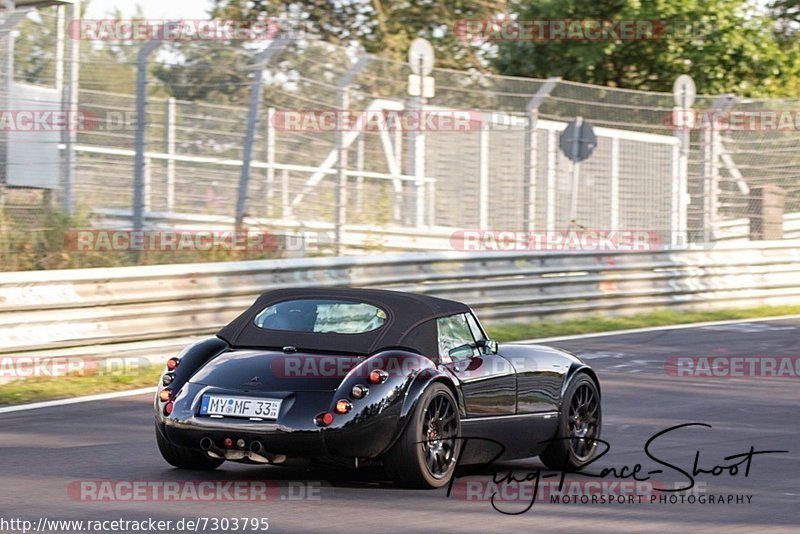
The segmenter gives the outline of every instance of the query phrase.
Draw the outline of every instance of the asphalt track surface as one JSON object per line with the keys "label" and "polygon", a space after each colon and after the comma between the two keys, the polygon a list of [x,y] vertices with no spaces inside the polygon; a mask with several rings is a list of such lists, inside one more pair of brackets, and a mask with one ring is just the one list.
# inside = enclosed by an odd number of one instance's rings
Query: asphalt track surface
{"label": "asphalt track surface", "polygon": [[[604,414],[603,437],[612,448],[587,471],[597,474],[604,468],[641,463],[646,471],[660,467],[644,454],[644,443],[657,432],[682,423],[702,422],[713,426],[680,429],[658,439],[657,457],[691,471],[696,451],[701,451],[700,467],[728,464],[722,458],[750,450],[785,450],[789,453],[754,456],[749,474],[697,475],[703,495],[752,496],[745,504],[653,503],[602,504],[552,503],[541,497],[527,512],[517,515],[500,514],[488,501],[490,477],[469,476],[469,480],[485,484],[467,498],[463,485],[448,498],[445,491],[402,490],[385,481],[380,469],[350,470],[247,466],[229,463],[211,474],[173,470],[161,460],[154,443],[150,395],[0,415],[0,518],[81,520],[148,519],[267,517],[271,531],[364,532],[500,531],[629,532],[711,532],[798,531],[800,504],[800,448],[798,444],[798,406],[800,399],[800,379],[791,377],[692,378],[672,376],[665,372],[665,361],[672,356],[703,356],[788,357],[800,355],[800,320],[794,319],[574,339],[549,343],[581,354],[597,369],[602,383]],[[239,500],[231,502],[85,501],[74,490],[76,482],[93,481],[269,481],[268,500]],[[514,470],[520,478],[543,467],[536,458],[494,466],[494,471]],[[509,501],[500,501],[498,508],[515,513],[528,507],[528,493],[515,500],[512,492]],[[667,484],[684,484],[687,479],[672,469],[651,477]],[[567,481],[589,480],[570,474]]]}

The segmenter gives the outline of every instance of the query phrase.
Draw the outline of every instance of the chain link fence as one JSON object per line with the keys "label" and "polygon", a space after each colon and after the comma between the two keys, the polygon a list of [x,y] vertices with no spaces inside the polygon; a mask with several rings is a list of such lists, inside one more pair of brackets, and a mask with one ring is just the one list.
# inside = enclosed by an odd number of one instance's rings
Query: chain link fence
{"label": "chain link fence", "polygon": [[[707,113],[784,112],[798,118],[798,100],[744,100],[731,95],[698,96],[691,112],[694,128],[676,121],[674,95],[600,87],[554,79],[536,80],[433,68],[434,94],[424,99],[409,96],[409,64],[367,56],[298,34],[284,39],[245,41],[159,41],[149,55],[140,57],[145,41],[91,40],[76,32],[64,7],[2,13],[0,42],[0,97],[7,114],[1,129],[3,252],[7,259],[20,251],[9,245],[14,227],[46,231],[42,207],[59,206],[64,212],[84,214],[94,226],[135,227],[138,213],[143,227],[256,227],[275,232],[318,231],[330,236],[323,253],[429,248],[443,250],[462,247],[452,237],[473,230],[486,232],[647,231],[663,246],[800,236],[800,178],[797,163],[798,126],[731,128],[698,124]],[[593,126],[597,144],[590,156],[576,165],[562,145],[565,127],[579,117]],[[22,128],[20,110],[49,110],[79,114],[78,127],[30,131]],[[408,118],[413,111],[436,118],[432,129],[390,125],[388,117]],[[146,115],[137,114],[137,73],[145,100]]]}

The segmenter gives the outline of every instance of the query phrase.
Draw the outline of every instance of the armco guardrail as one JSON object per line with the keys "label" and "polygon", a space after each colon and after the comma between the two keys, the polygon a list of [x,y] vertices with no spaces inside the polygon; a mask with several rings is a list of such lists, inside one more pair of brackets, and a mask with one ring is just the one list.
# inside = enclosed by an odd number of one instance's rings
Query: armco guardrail
{"label": "armco guardrail", "polygon": [[172,348],[178,338],[213,332],[247,307],[258,293],[275,288],[297,286],[343,286],[382,287],[413,291],[460,300],[472,305],[483,319],[525,321],[559,318],[594,313],[626,313],[667,306],[700,307],[795,303],[800,295],[800,241],[783,241],[707,250],[584,253],[500,252],[449,252],[352,257],[320,258],[55,271],[0,273],[0,354],[64,351],[101,357],[131,348],[130,343],[146,343],[138,348],[145,353],[158,352],[159,343]]}

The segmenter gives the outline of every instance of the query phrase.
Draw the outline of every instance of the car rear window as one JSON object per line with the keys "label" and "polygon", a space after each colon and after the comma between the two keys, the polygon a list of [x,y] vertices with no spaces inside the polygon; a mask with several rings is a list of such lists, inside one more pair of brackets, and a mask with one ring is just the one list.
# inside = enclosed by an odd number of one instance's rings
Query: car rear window
{"label": "car rear window", "polygon": [[299,299],[280,302],[267,307],[256,316],[255,323],[258,327],[271,330],[347,334],[355,334],[368,332],[378,329],[385,323],[387,315],[385,311],[375,306],[364,302],[341,300]]}

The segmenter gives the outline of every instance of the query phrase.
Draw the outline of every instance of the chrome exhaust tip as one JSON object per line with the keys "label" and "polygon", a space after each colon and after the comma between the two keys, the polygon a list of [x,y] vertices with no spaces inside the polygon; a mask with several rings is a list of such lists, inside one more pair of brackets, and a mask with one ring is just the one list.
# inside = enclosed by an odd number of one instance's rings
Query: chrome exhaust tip
{"label": "chrome exhaust tip", "polygon": [[200,445],[201,449],[209,456],[213,458],[220,459],[225,459],[225,451],[216,446],[211,438],[207,437],[201,438]]}
{"label": "chrome exhaust tip", "polygon": [[253,441],[250,446],[249,448],[252,453],[256,454],[260,454],[263,450],[263,445],[261,442],[257,441]]}

